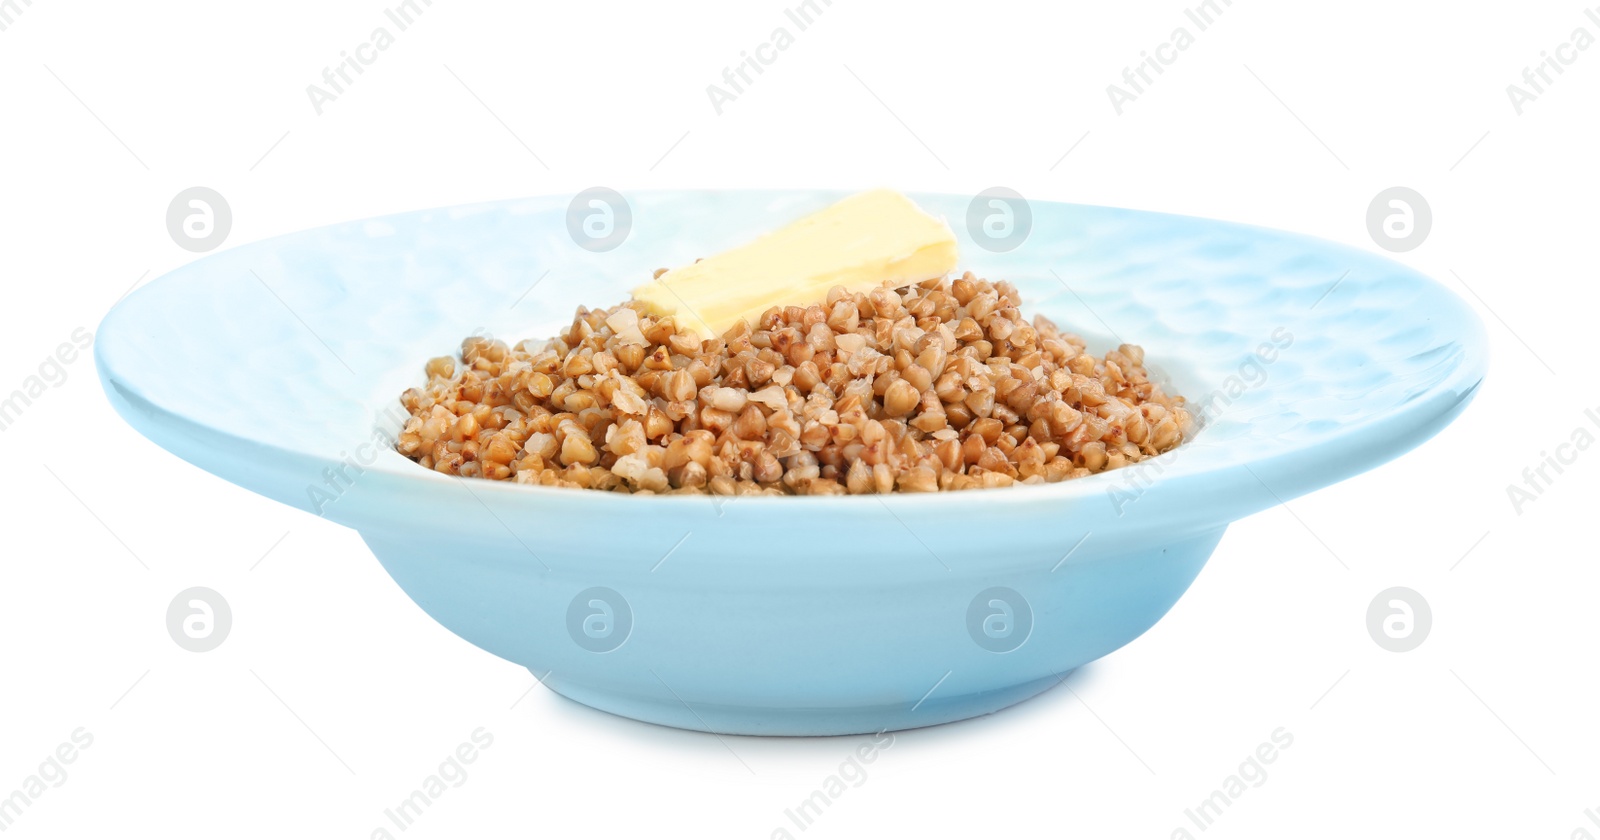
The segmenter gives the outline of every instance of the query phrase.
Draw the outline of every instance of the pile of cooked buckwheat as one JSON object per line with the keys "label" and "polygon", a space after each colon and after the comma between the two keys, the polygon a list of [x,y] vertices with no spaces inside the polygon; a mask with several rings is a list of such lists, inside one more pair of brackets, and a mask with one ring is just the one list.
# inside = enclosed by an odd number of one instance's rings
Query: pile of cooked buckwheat
{"label": "pile of cooked buckwheat", "polygon": [[1023,319],[1017,290],[1008,282],[991,282],[967,275],[856,295],[835,287],[824,304],[770,308],[753,324],[742,322],[710,341],[631,302],[603,310],[578,309],[571,326],[555,339],[508,344],[479,336],[463,341],[460,362],[446,355],[426,363],[427,385],[407,390],[400,400],[411,416],[398,440],[398,451],[425,467],[452,475],[542,485],[628,492],[793,495],[923,492],[1054,482],[1117,468],[1166,452],[1192,434],[1195,424],[1181,397],[1169,396],[1147,378],[1140,347],[1125,344],[1099,358],[1086,354],[1084,342],[1041,317]]}

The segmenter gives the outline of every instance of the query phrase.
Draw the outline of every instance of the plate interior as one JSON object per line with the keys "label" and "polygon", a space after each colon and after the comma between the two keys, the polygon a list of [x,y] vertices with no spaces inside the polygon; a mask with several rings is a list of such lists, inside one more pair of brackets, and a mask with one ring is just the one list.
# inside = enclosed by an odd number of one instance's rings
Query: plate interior
{"label": "plate interior", "polygon": [[[416,212],[306,231],[227,250],[179,269],[128,296],[104,321],[96,344],[102,377],[114,398],[138,407],[138,424],[180,427],[198,450],[236,444],[235,467],[290,454],[304,463],[339,463],[403,419],[395,397],[421,380],[424,360],[456,349],[464,335],[476,333],[514,341],[554,334],[578,305],[611,306],[659,268],[711,254],[835,201],[845,193],[736,191],[631,193],[632,230],[612,252],[592,253],[577,247],[566,232],[567,197],[549,197]],[[1463,301],[1431,280],[1391,260],[1307,237],[1218,221],[1062,203],[1032,202],[1032,230],[1022,246],[1002,254],[985,251],[965,230],[969,196],[917,195],[919,205],[949,220],[960,241],[963,269],[1019,285],[1027,313],[1040,312],[1089,341],[1090,352],[1101,353],[1123,341],[1143,346],[1151,371],[1199,405],[1205,426],[1197,437],[1163,458],[1162,480],[1320,451],[1328,464],[1364,434],[1383,434],[1414,446],[1472,393],[1487,367],[1481,324]],[[389,450],[368,467],[404,480],[440,480]],[[1026,492],[1102,493],[1110,474]],[[258,485],[252,488],[305,508],[301,494]],[[225,476],[251,487],[250,470]],[[1284,486],[1284,498],[1311,488]],[[214,469],[193,451],[178,453]]]}

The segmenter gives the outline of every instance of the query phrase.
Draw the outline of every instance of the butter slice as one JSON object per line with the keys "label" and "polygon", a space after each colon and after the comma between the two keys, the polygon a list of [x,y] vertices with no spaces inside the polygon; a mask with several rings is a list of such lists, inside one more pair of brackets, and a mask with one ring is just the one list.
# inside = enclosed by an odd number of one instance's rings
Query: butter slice
{"label": "butter slice", "polygon": [[668,272],[632,292],[655,315],[673,315],[680,328],[692,328],[703,337],[720,336],[742,319],[752,323],[769,307],[823,303],[832,287],[841,286],[853,293],[870,291],[884,284],[897,288],[944,276],[954,268],[958,259],[957,240],[946,223],[922,211],[907,197],[893,190],[881,189],[855,195],[746,244]]}

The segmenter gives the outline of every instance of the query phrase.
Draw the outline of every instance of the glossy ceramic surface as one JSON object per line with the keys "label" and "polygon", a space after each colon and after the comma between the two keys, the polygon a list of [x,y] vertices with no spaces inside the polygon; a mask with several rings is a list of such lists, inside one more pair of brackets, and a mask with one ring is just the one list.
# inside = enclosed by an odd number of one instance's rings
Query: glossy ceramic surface
{"label": "glossy ceramic surface", "polygon": [[263,495],[357,529],[387,570],[423,609],[462,638],[534,671],[552,688],[585,704],[643,720],[722,733],[839,734],[934,724],[994,711],[1052,686],[1073,668],[1113,651],[1152,627],[1192,582],[1230,522],[1381,464],[1432,436],[1466,406],[1486,372],[1486,339],[1469,306],[1433,281],[1387,259],[1297,235],[1195,218],[1033,201],[1033,231],[1019,249],[985,252],[964,230],[970,196],[915,195],[921,206],[950,220],[961,241],[964,268],[1017,283],[1028,306],[1087,338],[1094,353],[1124,340],[1144,346],[1149,368],[1200,407],[1206,426],[1191,442],[1144,465],[1060,484],[915,496],[733,499],[629,496],[455,479],[420,469],[389,447],[404,417],[395,397],[422,379],[421,364],[475,332],[513,340],[555,334],[578,305],[611,305],[658,268],[727,248],[843,196],[819,192],[663,192],[631,194],[632,230],[618,249],[595,254],[575,246],[567,231],[568,195],[412,213],[297,233],[208,256],[135,291],[108,315],[97,334],[96,363],[111,403],[139,432],[188,461]]}

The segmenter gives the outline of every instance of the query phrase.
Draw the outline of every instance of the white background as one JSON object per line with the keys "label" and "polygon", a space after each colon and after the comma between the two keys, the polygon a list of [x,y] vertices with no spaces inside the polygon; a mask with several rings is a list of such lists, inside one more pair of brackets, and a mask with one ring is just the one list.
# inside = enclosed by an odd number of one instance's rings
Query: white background
{"label": "white background", "polygon": [[[1374,250],[1364,214],[1379,189],[1404,184],[1430,201],[1435,226],[1423,246],[1396,258],[1443,281],[1478,309],[1494,347],[1490,378],[1468,413],[1435,439],[1389,466],[1235,524],[1189,593],[1153,631],[1041,697],[989,718],[896,735],[893,746],[805,833],[784,819],[865,739],[719,739],[612,718],[535,688],[528,672],[475,649],[434,624],[393,585],[353,532],[256,497],[179,461],[132,432],[109,408],[86,357],[4,432],[0,611],[0,797],[8,794],[79,726],[95,740],[5,836],[364,836],[478,726],[495,741],[405,836],[766,836],[780,826],[813,837],[991,836],[1168,837],[1177,826],[1213,837],[1569,837],[1599,805],[1594,514],[1600,453],[1586,452],[1519,516],[1505,490],[1600,408],[1594,356],[1598,46],[1587,50],[1518,116],[1505,89],[1581,26],[1600,36],[1580,4],[1288,4],[1238,0],[1119,117],[1104,89],[1186,21],[1182,3],[895,5],[837,0],[719,117],[705,87],[787,21],[781,3],[532,4],[439,0],[319,116],[304,89],[385,21],[382,3],[16,2],[0,48],[0,263],[7,317],[0,333],[0,393],[20,386],[76,327],[92,328],[127,289],[193,259],[165,231],[167,202],[193,184],[218,189],[234,208],[230,245],[354,217],[587,187],[874,186],[966,192],[1003,184],[1030,196],[1205,215],[1296,230]],[[215,588],[233,604],[233,634],[210,654],[179,650],[162,623],[169,600],[194,584]],[[1413,653],[1386,653],[1368,637],[1363,618],[1374,594],[1396,584],[1420,591],[1433,608],[1433,632]],[[1205,833],[1184,818],[1279,726],[1294,743]]]}

